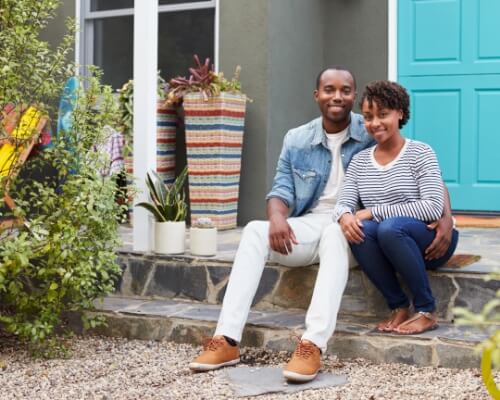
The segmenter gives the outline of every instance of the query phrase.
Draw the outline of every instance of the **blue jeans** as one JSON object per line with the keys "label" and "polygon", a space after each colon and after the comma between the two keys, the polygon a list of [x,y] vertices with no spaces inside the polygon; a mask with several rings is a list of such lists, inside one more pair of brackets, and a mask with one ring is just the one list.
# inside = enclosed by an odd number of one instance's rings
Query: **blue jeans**
{"label": "blue jeans", "polygon": [[428,229],[426,223],[416,219],[407,217],[398,217],[385,220],[379,223],[371,220],[363,220],[364,241],[359,244],[350,244],[353,254],[368,277],[384,296],[390,309],[394,309],[409,306],[409,301],[402,289],[396,275],[398,273],[411,291],[413,296],[413,304],[416,311],[433,312],[436,308],[435,301],[430,286],[426,269],[436,269],[447,262],[455,250],[458,240],[458,232],[453,230],[451,245],[441,258],[429,261],[424,260],[424,252],[435,237],[435,231]]}

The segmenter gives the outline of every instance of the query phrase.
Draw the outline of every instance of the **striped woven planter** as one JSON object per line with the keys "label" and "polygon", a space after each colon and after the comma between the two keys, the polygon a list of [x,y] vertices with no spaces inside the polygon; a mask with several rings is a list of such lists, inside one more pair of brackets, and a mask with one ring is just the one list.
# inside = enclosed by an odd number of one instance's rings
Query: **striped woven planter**
{"label": "striped woven planter", "polygon": [[[164,105],[162,101],[157,101],[157,121],[156,125],[157,139],[156,159],[157,171],[164,183],[170,185],[175,180],[176,140],[177,118],[176,108]],[[125,168],[128,176],[133,176],[133,156],[131,152],[125,159]],[[132,212],[133,206],[131,203],[128,210]],[[134,182],[129,181],[128,186]]]}
{"label": "striped woven planter", "polygon": [[198,92],[185,95],[183,103],[185,115],[186,147],[189,176],[189,189],[191,220],[192,225],[199,217],[210,217],[217,228],[221,230],[235,228],[237,223],[237,213],[242,150],[246,101],[246,95],[233,94],[224,92],[218,96],[210,97],[206,102]]}
{"label": "striped woven planter", "polygon": [[170,106],[163,105],[158,101],[157,112],[157,147],[156,151],[157,157],[157,171],[164,183],[169,185],[173,183],[175,179],[176,142],[176,138],[177,118],[176,109]]}

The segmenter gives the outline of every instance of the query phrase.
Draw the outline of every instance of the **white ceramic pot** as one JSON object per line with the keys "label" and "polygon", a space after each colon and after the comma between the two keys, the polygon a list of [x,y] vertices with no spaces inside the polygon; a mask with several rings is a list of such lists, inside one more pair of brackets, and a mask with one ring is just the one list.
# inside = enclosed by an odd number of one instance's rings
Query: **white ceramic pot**
{"label": "white ceramic pot", "polygon": [[182,254],[185,250],[185,236],[186,228],[185,221],[170,221],[166,222],[155,222],[155,252],[163,254]]}
{"label": "white ceramic pot", "polygon": [[217,250],[217,228],[201,228],[191,227],[190,230],[190,248],[191,254],[201,256],[212,256],[216,254]]}

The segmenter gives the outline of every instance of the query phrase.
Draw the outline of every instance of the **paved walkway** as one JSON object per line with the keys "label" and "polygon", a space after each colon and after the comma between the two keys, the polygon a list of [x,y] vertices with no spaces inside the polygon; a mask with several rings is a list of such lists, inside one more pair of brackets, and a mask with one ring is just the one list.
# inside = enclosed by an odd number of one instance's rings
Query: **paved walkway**
{"label": "paved walkway", "polygon": [[[0,358],[3,362],[0,374],[0,399],[66,399],[175,400],[207,399],[214,400],[236,399],[235,394],[227,383],[226,374],[233,369],[228,368],[202,374],[192,374],[186,366],[198,354],[201,348],[168,342],[141,341],[95,337],[74,338],[71,342],[72,358],[44,360],[30,358],[23,348],[3,346],[0,350]],[[333,355],[325,355],[323,359],[323,371],[347,376],[349,381],[346,385],[291,394],[278,393],[265,395],[251,400],[314,400],[335,399],[350,400],[387,399],[410,400],[486,400],[490,399],[481,381],[481,375],[477,369],[461,370],[430,367],[422,368],[398,364],[377,364],[364,360],[339,361]],[[260,349],[246,348],[243,352],[243,365],[257,368],[264,366],[283,366],[290,354],[267,351]]]}

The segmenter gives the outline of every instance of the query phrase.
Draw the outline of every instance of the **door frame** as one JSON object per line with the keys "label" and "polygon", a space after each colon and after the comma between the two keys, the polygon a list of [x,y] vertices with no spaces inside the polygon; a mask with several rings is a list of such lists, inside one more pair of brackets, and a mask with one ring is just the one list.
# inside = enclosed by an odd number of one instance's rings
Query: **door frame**
{"label": "door frame", "polygon": [[388,79],[392,81],[397,81],[398,76],[397,65],[397,61],[398,53],[397,55],[398,35],[398,27],[397,12],[398,0],[388,0],[388,65]]}

